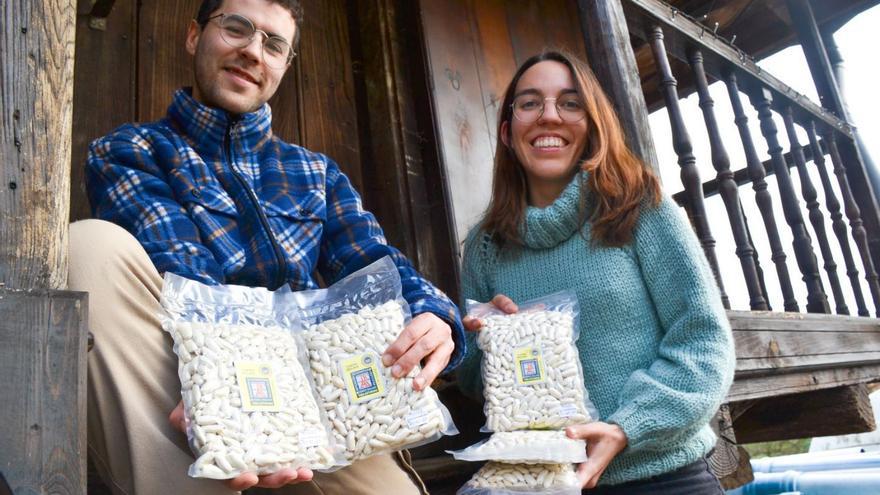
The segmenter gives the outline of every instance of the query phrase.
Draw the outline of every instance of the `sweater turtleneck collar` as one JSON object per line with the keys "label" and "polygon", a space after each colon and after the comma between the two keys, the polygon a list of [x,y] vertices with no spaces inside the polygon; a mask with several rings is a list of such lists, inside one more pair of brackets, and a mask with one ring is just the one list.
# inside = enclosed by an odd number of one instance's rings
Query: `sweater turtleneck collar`
{"label": "sweater turtleneck collar", "polygon": [[198,102],[192,95],[192,88],[187,87],[176,91],[167,113],[168,118],[186,135],[202,157],[212,157],[222,151],[222,147],[227,132],[235,139],[248,143],[252,147],[271,135],[272,114],[268,104],[264,104],[253,112],[241,114],[231,114],[221,109],[210,107]]}
{"label": "sweater turtleneck collar", "polygon": [[586,172],[579,172],[573,179],[554,202],[545,208],[530,206],[526,209],[524,223],[521,232],[523,242],[527,247],[535,249],[550,248],[555,246],[570,238],[580,228],[580,191],[586,180]]}

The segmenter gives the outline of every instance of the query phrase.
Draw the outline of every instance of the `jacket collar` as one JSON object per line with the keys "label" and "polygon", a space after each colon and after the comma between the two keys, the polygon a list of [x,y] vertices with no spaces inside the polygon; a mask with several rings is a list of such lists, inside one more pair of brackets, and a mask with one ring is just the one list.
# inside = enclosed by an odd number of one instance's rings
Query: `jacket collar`
{"label": "jacket collar", "polygon": [[266,102],[256,111],[243,114],[230,114],[224,110],[207,106],[195,100],[192,95],[192,88],[186,87],[176,91],[167,112],[167,117],[172,123],[188,140],[193,148],[204,158],[216,158],[224,153],[224,141],[228,131],[233,142],[239,141],[252,150],[259,148],[272,134],[271,124],[272,116],[270,107]]}

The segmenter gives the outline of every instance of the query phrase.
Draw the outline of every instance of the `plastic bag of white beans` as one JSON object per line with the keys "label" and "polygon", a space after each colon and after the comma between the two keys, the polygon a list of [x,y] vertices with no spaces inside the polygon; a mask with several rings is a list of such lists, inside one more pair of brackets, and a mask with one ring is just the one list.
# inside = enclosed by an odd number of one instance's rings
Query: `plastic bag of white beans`
{"label": "plastic bag of white beans", "polygon": [[330,421],[332,433],[346,460],[353,461],[382,453],[413,447],[434,441],[444,435],[458,434],[448,411],[430,386],[418,392],[413,389],[413,380],[422,369],[418,366],[402,378],[393,378],[390,369],[383,366],[381,356],[390,344],[396,340],[410,320],[409,308],[401,293],[401,283],[397,268],[389,257],[385,257],[325,289],[279,294],[283,300],[278,306],[283,321],[302,333],[308,350],[309,363],[320,402]]}
{"label": "plastic bag of white beans", "polygon": [[581,491],[581,485],[576,475],[574,464],[511,464],[492,462],[487,462],[468,482],[457,491],[457,495],[579,495]]}
{"label": "plastic bag of white beans", "polygon": [[568,438],[563,430],[519,430],[508,432],[496,432],[489,438],[461,450],[455,451],[448,451],[456,460],[467,461],[484,461],[489,460],[497,462],[519,464],[576,463],[587,461],[586,450],[586,444],[584,440]]}
{"label": "plastic bag of white beans", "polygon": [[511,431],[529,429],[558,429],[570,425],[587,423],[598,419],[598,412],[590,400],[584,383],[583,372],[576,343],[579,333],[577,324],[578,308],[576,295],[568,290],[518,304],[518,313],[505,314],[491,303],[468,302],[468,314],[481,320],[483,324],[477,337],[477,344],[482,353],[481,368],[484,398],[484,412],[487,419],[482,431]]}
{"label": "plastic bag of white beans", "polygon": [[317,403],[305,367],[305,351],[292,334],[277,323],[273,313],[273,295],[267,289],[236,286],[209,286],[171,274],[166,274],[161,301],[164,311],[160,316],[163,327],[172,337],[176,354],[189,443],[197,459],[189,468],[189,476],[200,478],[230,479],[246,472],[269,474],[284,468],[328,469],[345,461],[334,450],[326,418]]}

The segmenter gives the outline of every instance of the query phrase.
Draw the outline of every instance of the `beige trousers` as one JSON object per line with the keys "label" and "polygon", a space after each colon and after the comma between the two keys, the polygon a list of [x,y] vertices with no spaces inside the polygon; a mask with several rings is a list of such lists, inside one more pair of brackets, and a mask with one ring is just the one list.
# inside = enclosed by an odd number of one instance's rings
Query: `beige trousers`
{"label": "beige trousers", "polygon": [[[137,240],[122,228],[101,220],[84,220],[70,225],[70,290],[89,291],[89,327],[94,336],[94,347],[88,356],[88,449],[98,472],[115,494],[172,495],[228,494],[232,492],[219,481],[189,478],[187,470],[193,459],[184,434],[170,426],[168,415],[180,400],[180,385],[170,336],[162,330],[158,318],[162,278]],[[313,481],[259,493],[286,495],[362,495],[374,494],[403,495],[427,493],[404,453],[372,457],[332,473],[316,473]]]}

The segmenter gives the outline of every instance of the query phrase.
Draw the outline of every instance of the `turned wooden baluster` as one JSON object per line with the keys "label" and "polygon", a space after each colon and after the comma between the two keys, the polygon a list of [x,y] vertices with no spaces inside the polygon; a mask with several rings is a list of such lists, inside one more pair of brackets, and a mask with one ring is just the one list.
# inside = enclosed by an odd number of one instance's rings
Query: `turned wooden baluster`
{"label": "turned wooden baluster", "polygon": [[652,28],[651,45],[654,58],[660,70],[661,86],[665,100],[673,137],[673,147],[678,157],[678,163],[681,169],[680,175],[687,199],[687,206],[692,222],[715,277],[721,296],[724,307],[730,309],[729,301],[723,286],[714,249],[715,241],[712,236],[705,210],[703,192],[694,154],[678,102],[677,82],[672,73],[665,50],[662,30],[658,25]]}
{"label": "turned wooden baluster", "polygon": [[837,177],[840,190],[843,197],[845,212],[850,224],[852,235],[860,254],[865,271],[865,278],[869,285],[875,307],[875,315],[880,316],[880,287],[878,287],[878,279],[868,246],[867,235],[862,222],[859,209],[856,203],[850,187],[845,168],[842,162],[836,141],[833,132],[830,131],[824,135],[824,141],[828,146],[833,165],[834,173]]}
{"label": "turned wooden baluster", "polygon": [[800,177],[801,193],[806,203],[808,211],[808,216],[815,232],[820,248],[829,282],[831,286],[838,314],[849,314],[849,310],[845,302],[843,293],[837,273],[837,266],[833,258],[824,223],[824,217],[820,209],[817,192],[807,171],[805,157],[794,124],[792,108],[788,105],[782,113],[784,124],[790,145],[790,153],[794,160]]}
{"label": "turned wooden baluster", "polygon": [[830,309],[820,279],[818,265],[804,221],[783,153],[777,137],[777,128],[771,111],[772,95],[768,89],[762,87],[751,93],[750,98],[758,114],[762,133],[768,146],[768,150],[775,173],[777,184],[781,197],[784,217],[792,232],[795,257],[807,288],[807,311],[815,313],[829,313]]}
{"label": "turned wooden baluster", "polygon": [[857,306],[859,316],[870,316],[859,281],[859,273],[848,240],[847,229],[836,193],[833,188],[825,163],[824,152],[819,144],[814,121],[806,129],[812,152],[814,162],[819,173],[826,200],[826,205],[828,209],[832,223],[832,228],[844,257],[847,275],[850,280]]}
{"label": "turned wooden baluster", "polygon": [[724,145],[714,111],[714,102],[709,92],[708,83],[703,63],[702,52],[693,48],[689,53],[689,60],[695,75],[696,84],[699,95],[699,105],[703,114],[709,137],[712,163],[717,173],[718,188],[726,209],[736,246],[736,254],[739,258],[750,297],[750,306],[752,310],[767,310],[768,306],[761,288],[755,264],[754,249],[749,239],[739,200],[737,185],[730,169],[730,160]]}
{"label": "turned wooden baluster", "polygon": [[759,210],[761,214],[771,249],[771,259],[775,266],[783,297],[784,311],[799,312],[799,307],[794,294],[786,262],[786,257],[778,231],[773,208],[772,198],[768,190],[768,185],[765,179],[766,174],[752,139],[748,124],[748,120],[740,96],[736,75],[732,71],[725,76],[725,81],[743,147],[749,173]]}

